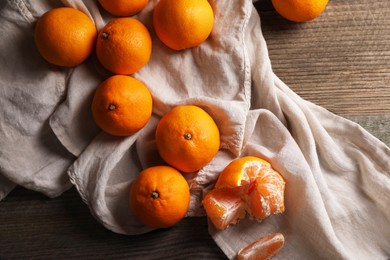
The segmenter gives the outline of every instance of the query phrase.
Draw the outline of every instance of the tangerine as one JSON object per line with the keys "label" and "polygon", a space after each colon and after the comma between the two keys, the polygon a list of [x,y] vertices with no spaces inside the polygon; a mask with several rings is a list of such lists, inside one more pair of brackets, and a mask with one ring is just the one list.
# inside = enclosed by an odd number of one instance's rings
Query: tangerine
{"label": "tangerine", "polygon": [[126,75],[132,74],[138,71],[149,62],[152,50],[152,42],[150,34],[147,28],[137,19],[129,17],[124,17],[122,18],[117,18],[109,22],[99,33],[96,45],[96,54],[98,59],[103,66],[112,73]]}
{"label": "tangerine", "polygon": [[280,15],[286,19],[296,22],[303,22],[312,20],[319,16],[324,10],[328,3],[328,0],[272,0],[272,3],[275,9]]}
{"label": "tangerine", "polygon": [[257,176],[260,169],[267,168],[271,168],[270,163],[260,158],[252,156],[248,156],[239,158],[232,161],[229,165],[224,168],[219,177],[215,185],[216,188],[220,188],[227,187],[231,188],[234,187],[242,186],[249,183],[254,180]]}
{"label": "tangerine", "polygon": [[114,75],[102,82],[96,90],[92,103],[92,113],[95,121],[99,127],[109,134],[117,136],[127,136],[132,134],[143,128],[151,117],[152,109],[152,97],[147,87],[140,81],[130,76],[120,75]]}
{"label": "tangerine", "polygon": [[212,7],[207,0],[160,0],[156,6],[153,13],[153,23],[156,34],[163,43],[170,48],[176,50],[180,50],[197,46],[208,38],[212,31],[214,20],[214,15]]}
{"label": "tangerine", "polygon": [[[247,215],[257,220],[264,219],[272,214],[276,214],[284,212],[284,198],[285,182],[280,174],[271,167],[270,163],[262,159],[251,156],[247,156],[234,160],[224,168],[219,177],[213,190],[206,194],[202,202],[208,217],[217,229],[226,229],[230,224],[234,224]],[[246,214],[240,212],[244,207]]]}
{"label": "tangerine", "polygon": [[183,218],[184,218],[188,210],[190,199],[190,194],[189,187],[187,182],[180,172],[173,168],[168,166],[155,166],[143,170],[131,185],[130,196],[130,206],[132,211],[139,221],[148,226],[154,228],[165,228],[170,227],[178,223]]}
{"label": "tangerine", "polygon": [[139,12],[147,5],[148,1],[149,0],[98,0],[98,1],[105,10],[111,14],[117,16],[130,16],[134,15]]}
{"label": "tangerine", "polygon": [[192,105],[183,105],[175,107],[162,117],[157,126],[156,131],[156,143],[158,151],[163,160],[170,165],[184,172],[195,172],[210,162],[217,153],[220,147],[220,135],[218,127],[212,117],[200,107]]}
{"label": "tangerine", "polygon": [[35,28],[35,43],[39,52],[45,60],[52,64],[65,67],[71,67],[79,65],[89,57],[94,48],[97,31],[93,22],[87,15],[80,11],[69,7],[60,7],[48,11],[41,16],[38,21]]}

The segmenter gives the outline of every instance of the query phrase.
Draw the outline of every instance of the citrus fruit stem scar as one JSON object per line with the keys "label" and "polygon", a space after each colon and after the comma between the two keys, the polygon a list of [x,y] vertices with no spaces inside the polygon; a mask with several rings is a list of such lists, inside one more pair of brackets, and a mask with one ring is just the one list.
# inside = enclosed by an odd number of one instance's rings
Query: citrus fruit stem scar
{"label": "citrus fruit stem scar", "polygon": [[107,32],[103,32],[101,37],[102,37],[103,40],[107,40],[109,38],[109,34]]}
{"label": "citrus fruit stem scar", "polygon": [[108,108],[111,112],[112,111],[116,109],[116,106],[114,104],[110,104]]}
{"label": "citrus fruit stem scar", "polygon": [[184,137],[186,140],[191,140],[192,139],[192,135],[190,133],[186,133],[185,132]]}
{"label": "citrus fruit stem scar", "polygon": [[157,191],[153,191],[151,195],[152,198],[155,199],[159,198],[159,193]]}

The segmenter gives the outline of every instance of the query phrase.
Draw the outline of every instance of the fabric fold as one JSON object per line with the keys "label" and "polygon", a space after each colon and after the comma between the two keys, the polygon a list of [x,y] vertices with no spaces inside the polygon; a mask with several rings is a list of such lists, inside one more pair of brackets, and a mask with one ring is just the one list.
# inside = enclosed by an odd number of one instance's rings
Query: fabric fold
{"label": "fabric fold", "polygon": [[[253,102],[248,116],[243,154],[257,155],[270,161],[274,168],[280,172],[286,180],[285,206],[287,211],[281,216],[273,216],[261,223],[249,223],[245,221],[223,231],[217,231],[210,227],[212,235],[230,259],[234,258],[236,253],[245,245],[259,237],[266,232],[282,232],[290,243],[275,259],[364,259],[371,258],[384,259],[390,255],[390,249],[387,242],[390,236],[390,230],[380,228],[389,224],[389,212],[383,205],[389,203],[390,185],[390,149],[384,144],[357,124],[336,115],[308,101],[304,100],[295,93],[273,73],[269,59],[263,56],[267,47],[261,39],[260,21],[253,11],[255,24],[248,33],[248,56],[252,57],[251,68],[253,81],[252,92],[253,99],[267,98],[259,103]],[[244,243],[237,242],[236,237],[247,239]],[[251,232],[246,232],[250,226]],[[290,248],[293,243],[294,249]]]}
{"label": "fabric fold", "polygon": [[146,232],[152,230],[139,223],[137,219],[131,214],[128,199],[128,191],[130,186],[131,176],[137,176],[141,169],[141,167],[137,157],[134,153],[134,149],[131,148],[140,133],[140,132],[125,139],[108,135],[102,132],[94,140],[72,166],[69,170],[69,175],[72,181],[75,185],[84,201],[89,207],[93,216],[107,228],[115,232],[124,234],[129,233],[137,234]]}
{"label": "fabric fold", "polygon": [[[60,140],[66,140],[68,149],[82,152],[75,163],[69,170],[69,175],[93,214],[107,228],[119,233],[136,234],[151,230],[137,223],[128,206],[128,195],[131,181],[136,177],[142,168],[158,164],[164,164],[155,147],[154,134],[159,119],[172,108],[177,105],[190,104],[200,106],[213,117],[220,130],[222,151],[210,164],[197,173],[185,175],[192,189],[190,208],[187,216],[204,215],[201,204],[205,189],[213,183],[222,165],[226,165],[229,159],[239,155],[242,145],[245,123],[250,104],[250,83],[249,64],[245,58],[245,48],[242,35],[242,28],[246,26],[249,16],[245,10],[253,3],[246,1],[211,1],[216,17],[215,29],[209,39],[198,47],[180,52],[173,51],[167,47],[154,35],[151,21],[153,8],[158,1],[152,1],[136,17],[147,26],[153,36],[153,52],[149,63],[133,76],[142,81],[153,95],[153,116],[146,127],[133,136],[101,143],[104,133],[94,139],[83,148],[77,138],[86,140],[76,129],[71,137],[60,131],[71,129],[77,119],[80,105],[89,103],[89,90],[93,90],[93,84],[85,91],[71,85],[68,93],[75,91],[77,98],[65,102],[58,108],[55,121],[51,121]],[[130,160],[126,154],[133,150],[136,158]],[[225,33],[224,27],[229,20],[229,34]],[[122,205],[121,214],[118,214],[118,205]],[[53,122],[61,122],[66,128]],[[97,151],[106,156],[97,156]],[[92,13],[92,17],[100,16]]]}
{"label": "fabric fold", "polygon": [[99,84],[103,81],[104,77],[98,73],[94,61],[89,60],[85,63],[80,65],[69,74],[67,81],[67,91],[65,100],[59,104],[57,109],[53,113],[50,118],[50,126],[63,146],[71,153],[75,156],[78,157],[89,144],[101,131],[94,122],[91,111],[91,105],[95,90]]}
{"label": "fabric fold", "polygon": [[39,4],[33,8],[32,4],[21,1],[8,1],[3,3],[0,15],[1,22],[0,27],[0,33],[7,36],[0,44],[0,59],[3,65],[0,74],[0,98],[1,102],[0,115],[0,157],[1,173],[8,181],[4,180],[0,184],[1,189],[7,192],[16,185],[20,185],[26,188],[41,192],[50,197],[56,197],[72,186],[65,172],[74,159],[58,141],[51,129],[48,122],[51,115],[63,97],[66,89],[65,82],[67,71],[48,65],[41,57],[34,45],[34,23],[38,15],[47,9]]}

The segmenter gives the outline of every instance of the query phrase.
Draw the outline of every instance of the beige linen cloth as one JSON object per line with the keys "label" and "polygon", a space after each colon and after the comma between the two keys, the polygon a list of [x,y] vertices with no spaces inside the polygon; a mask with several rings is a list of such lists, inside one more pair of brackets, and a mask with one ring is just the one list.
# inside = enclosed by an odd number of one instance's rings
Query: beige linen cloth
{"label": "beige linen cloth", "polygon": [[95,218],[107,228],[115,232],[133,235],[151,231],[135,219],[128,205],[129,185],[142,168],[163,163],[155,148],[154,131],[159,119],[176,104],[194,104],[204,108],[215,120],[221,132],[221,149],[213,161],[198,172],[185,175],[191,187],[191,202],[188,217],[205,215],[201,205],[202,197],[214,184],[219,172],[233,159],[245,155],[259,156],[270,161],[286,180],[285,213],[258,222],[247,219],[223,231],[217,231],[209,224],[210,233],[228,258],[235,258],[238,251],[249,243],[267,233],[282,232],[287,240],[285,246],[275,259],[386,259],[390,257],[390,149],[358,125],[299,97],[273,73],[262,31],[259,16],[250,0],[209,0],[215,12],[215,26],[209,39],[196,48],[178,52],[168,49],[155,36],[151,23],[152,11],[158,0],[151,0],[146,8],[137,16],[149,29],[153,38],[153,51],[150,63],[134,75],[148,86],[153,96],[153,115],[146,127],[132,136],[124,138],[114,137],[100,131],[93,121],[90,110],[91,99],[98,84],[110,75],[97,61],[94,55],[83,64],[71,70],[48,65],[37,52],[33,39],[34,25],[39,16],[51,8],[65,5],[77,8],[88,14],[100,30],[112,17],[105,12],[92,0],[55,1],[9,0],[0,2],[0,32],[3,36],[0,42],[0,101],[0,199],[4,198],[17,184],[41,192],[50,197],[58,196],[74,184]]}

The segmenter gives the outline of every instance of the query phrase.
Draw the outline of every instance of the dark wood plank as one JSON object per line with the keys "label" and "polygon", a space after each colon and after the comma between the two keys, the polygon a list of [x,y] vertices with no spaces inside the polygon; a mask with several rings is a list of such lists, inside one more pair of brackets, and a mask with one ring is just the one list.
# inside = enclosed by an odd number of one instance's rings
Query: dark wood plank
{"label": "dark wood plank", "polygon": [[263,33],[268,45],[270,56],[274,71],[286,84],[304,98],[324,107],[340,115],[381,115],[390,113],[390,1],[386,0],[371,1],[361,0],[349,1],[345,0],[335,1],[330,1],[323,14],[314,21],[303,23],[297,23],[289,22],[280,17],[270,6],[270,0],[263,0],[256,4],[260,11]]}
{"label": "dark wood plank", "polygon": [[0,211],[0,259],[16,258],[21,259],[27,258],[44,259],[68,259],[72,258],[91,259],[111,259],[126,258],[161,259],[161,257],[171,259],[177,258],[198,259],[225,259],[224,255],[209,235],[207,231],[207,218],[187,218],[172,228],[160,230],[141,235],[131,236],[120,235],[107,230],[94,219],[74,188],[66,192],[61,196],[55,199],[48,199],[44,195],[18,187],[8,197],[1,202]]}

